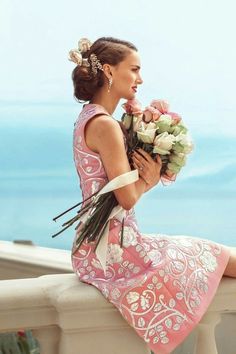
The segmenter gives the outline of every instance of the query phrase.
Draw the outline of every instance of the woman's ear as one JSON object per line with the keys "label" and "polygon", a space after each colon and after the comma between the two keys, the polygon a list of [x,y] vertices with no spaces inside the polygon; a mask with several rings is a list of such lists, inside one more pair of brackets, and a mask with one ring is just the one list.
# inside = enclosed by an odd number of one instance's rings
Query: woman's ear
{"label": "woman's ear", "polygon": [[111,65],[107,64],[104,64],[103,67],[103,71],[106,76],[108,79],[112,77],[112,72]]}

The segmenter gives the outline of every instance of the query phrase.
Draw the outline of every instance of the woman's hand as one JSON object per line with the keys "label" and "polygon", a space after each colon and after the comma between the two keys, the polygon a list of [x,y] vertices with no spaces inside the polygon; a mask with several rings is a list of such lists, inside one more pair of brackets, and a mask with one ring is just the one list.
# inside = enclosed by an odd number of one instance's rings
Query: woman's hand
{"label": "woman's hand", "polygon": [[152,159],[152,158],[147,152],[140,148],[137,148],[138,152],[134,151],[132,155],[132,160],[134,167],[138,169],[139,173],[140,176],[144,179],[148,186],[147,190],[158,184],[158,183],[160,179],[160,171],[162,166],[162,162],[161,158],[159,154],[156,155],[156,161]]}

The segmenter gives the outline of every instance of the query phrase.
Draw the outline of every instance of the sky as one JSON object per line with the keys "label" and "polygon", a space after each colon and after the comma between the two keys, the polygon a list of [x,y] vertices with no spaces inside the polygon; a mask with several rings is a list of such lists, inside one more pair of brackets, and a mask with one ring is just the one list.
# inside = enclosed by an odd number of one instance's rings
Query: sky
{"label": "sky", "polygon": [[[46,125],[63,127],[74,119],[81,109],[81,105],[77,103],[73,97],[71,73],[75,65],[67,59],[69,50],[77,47],[78,40],[82,37],[86,37],[93,41],[102,36],[111,36],[131,41],[138,47],[141,64],[141,73],[144,83],[140,85],[136,96],[144,107],[154,98],[166,99],[170,104],[171,110],[181,114],[184,122],[194,134],[205,135],[236,136],[235,68],[236,58],[235,34],[236,30],[235,14],[236,6],[234,0],[200,0],[196,1],[190,0],[148,0],[90,1],[89,6],[83,1],[49,0],[0,0],[0,119],[3,124],[15,124],[22,122],[28,125]],[[55,115],[47,114],[47,108],[51,108],[53,104]],[[121,111],[120,105],[116,110],[119,119]],[[32,111],[41,112],[32,115]]]}
{"label": "sky", "polygon": [[[9,240],[17,237],[32,238],[33,234],[37,244],[43,237],[46,245],[52,232],[52,217],[81,200],[78,177],[75,170],[72,155],[72,130],[82,107],[74,98],[71,74],[76,65],[67,59],[69,51],[77,47],[80,38],[86,37],[93,41],[102,36],[111,36],[130,41],[137,47],[140,58],[143,84],[139,86],[136,96],[144,108],[154,99],[166,99],[170,105],[170,110],[180,114],[193,139],[195,146],[175,184],[167,188],[158,188],[140,203],[140,219],[155,230],[157,220],[141,214],[144,210],[159,213],[158,227],[169,232],[192,234],[199,231],[195,224],[197,214],[200,235],[233,243],[235,224],[230,216],[235,205],[236,185],[236,138],[236,101],[235,97],[236,69],[235,22],[236,4],[234,0],[118,0],[92,0],[88,2],[77,0],[0,0],[0,193],[2,209],[0,215],[2,237]],[[122,115],[121,101],[113,115],[118,121]],[[65,237],[62,241],[64,247]]]}

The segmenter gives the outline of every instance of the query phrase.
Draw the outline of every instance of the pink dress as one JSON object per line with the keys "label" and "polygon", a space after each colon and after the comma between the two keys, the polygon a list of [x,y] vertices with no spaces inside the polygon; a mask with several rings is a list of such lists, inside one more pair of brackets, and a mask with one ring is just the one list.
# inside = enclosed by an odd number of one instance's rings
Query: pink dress
{"label": "pink dress", "polygon": [[[115,218],[110,221],[108,244],[106,278],[99,261],[94,252],[94,243],[84,242],[80,248],[72,257],[73,268],[80,281],[91,284],[101,291],[105,298],[115,306],[124,318],[133,328],[155,354],[169,353],[175,349],[193,329],[203,316],[213,298],[225,269],[229,258],[229,249],[213,241],[183,235],[145,234],[140,232],[133,208],[126,212],[124,227],[124,233],[123,248],[119,247],[120,241],[121,222]],[[109,182],[99,154],[90,150],[86,144],[84,137],[84,127],[88,120],[98,114],[108,114],[102,106],[95,104],[85,104],[74,126],[74,161],[80,180],[83,200]],[[72,250],[74,250],[76,234]],[[125,136],[124,143],[126,145]]]}

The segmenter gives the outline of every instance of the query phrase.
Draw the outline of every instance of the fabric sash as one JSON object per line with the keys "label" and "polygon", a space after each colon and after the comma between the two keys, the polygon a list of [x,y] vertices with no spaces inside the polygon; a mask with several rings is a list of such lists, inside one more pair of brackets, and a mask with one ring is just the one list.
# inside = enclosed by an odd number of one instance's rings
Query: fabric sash
{"label": "fabric sash", "polygon": [[[103,269],[105,276],[106,274],[106,266],[107,256],[108,240],[110,221],[114,216],[121,222],[126,212],[124,208],[117,204],[112,210],[109,216],[107,225],[103,232],[102,236],[98,245],[95,252],[97,257],[99,260]],[[130,171],[120,175],[109,181],[98,193],[95,198],[95,201],[101,195],[137,181],[139,178],[139,174],[137,169]],[[81,217],[81,221],[84,222],[86,221],[89,215],[90,209]]]}

